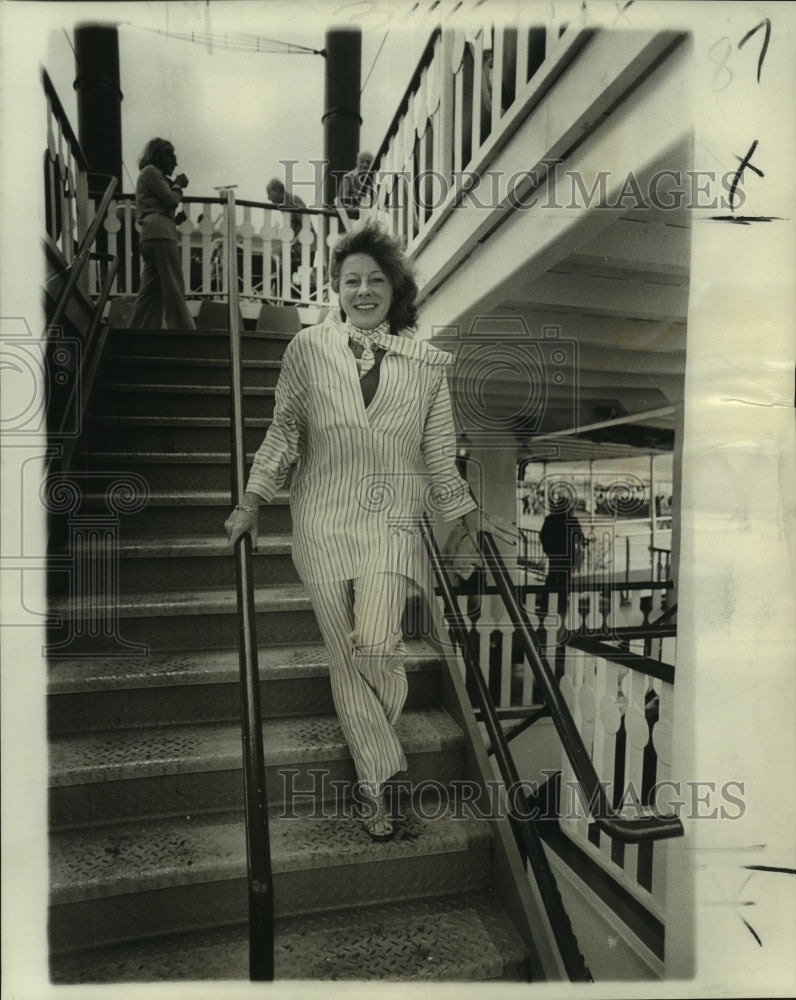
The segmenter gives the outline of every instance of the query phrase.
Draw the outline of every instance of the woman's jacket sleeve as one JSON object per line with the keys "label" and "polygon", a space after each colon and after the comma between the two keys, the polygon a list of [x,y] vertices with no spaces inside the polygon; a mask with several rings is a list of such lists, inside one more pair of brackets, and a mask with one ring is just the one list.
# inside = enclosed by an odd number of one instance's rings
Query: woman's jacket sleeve
{"label": "woman's jacket sleeve", "polygon": [[295,348],[295,342],[291,341],[282,359],[282,367],[275,391],[275,403],[273,420],[254,458],[246,490],[258,494],[265,502],[270,502],[278,488],[282,485],[289,469],[299,457],[304,416],[303,401],[306,396],[302,367]]}
{"label": "woman's jacket sleeve", "polygon": [[456,436],[445,368],[441,366],[434,366],[429,369],[437,383],[430,388],[430,400],[421,443],[423,460],[430,477],[428,498],[432,513],[440,515],[444,521],[454,520],[477,507],[466,482],[460,475],[456,466]]}

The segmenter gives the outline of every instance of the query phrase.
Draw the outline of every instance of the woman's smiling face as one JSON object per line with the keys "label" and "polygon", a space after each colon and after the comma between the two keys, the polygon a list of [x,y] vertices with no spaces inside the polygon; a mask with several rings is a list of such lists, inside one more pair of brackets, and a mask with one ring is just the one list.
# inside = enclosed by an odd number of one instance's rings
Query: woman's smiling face
{"label": "woman's smiling face", "polygon": [[371,255],[358,253],[349,255],[342,263],[339,279],[339,289],[340,303],[348,319],[353,325],[367,330],[374,329],[386,319],[392,302],[393,289],[388,277]]}

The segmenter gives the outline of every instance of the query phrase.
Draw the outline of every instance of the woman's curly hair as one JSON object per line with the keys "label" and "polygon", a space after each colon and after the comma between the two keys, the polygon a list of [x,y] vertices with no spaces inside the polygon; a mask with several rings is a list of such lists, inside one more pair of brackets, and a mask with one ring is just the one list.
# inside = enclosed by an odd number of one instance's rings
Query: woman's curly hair
{"label": "woman's curly hair", "polygon": [[404,328],[416,326],[417,316],[416,299],[418,292],[414,269],[404,253],[401,243],[388,234],[378,223],[370,220],[361,227],[344,235],[336,244],[332,253],[329,269],[330,284],[334,292],[339,292],[339,279],[343,261],[352,254],[366,254],[372,257],[387,276],[392,286],[393,296],[388,316],[392,334]]}
{"label": "woman's curly hair", "polygon": [[168,150],[173,150],[173,145],[171,141],[158,137],[154,137],[147,142],[141,155],[138,162],[139,170],[150,164],[162,170],[164,169],[164,156]]}

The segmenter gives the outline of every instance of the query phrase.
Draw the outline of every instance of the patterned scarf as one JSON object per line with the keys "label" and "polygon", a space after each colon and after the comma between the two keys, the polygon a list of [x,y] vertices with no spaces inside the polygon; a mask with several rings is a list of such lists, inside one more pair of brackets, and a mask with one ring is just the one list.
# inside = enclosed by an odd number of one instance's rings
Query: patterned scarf
{"label": "patterned scarf", "polygon": [[387,351],[390,347],[393,339],[389,331],[390,326],[389,321],[386,320],[377,327],[371,330],[366,330],[359,328],[348,322],[345,328],[349,338],[349,344],[354,351],[360,380],[373,368],[375,360],[374,350],[379,349]]}

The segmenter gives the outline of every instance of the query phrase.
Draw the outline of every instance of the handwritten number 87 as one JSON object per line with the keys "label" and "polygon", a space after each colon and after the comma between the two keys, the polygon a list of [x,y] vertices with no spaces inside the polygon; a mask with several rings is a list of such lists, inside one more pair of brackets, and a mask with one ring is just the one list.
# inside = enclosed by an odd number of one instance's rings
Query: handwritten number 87
{"label": "handwritten number 87", "polygon": [[[712,89],[716,92],[726,89],[733,81],[733,73],[727,64],[733,53],[733,47],[728,36],[722,36],[709,48],[709,56],[717,67],[714,73]],[[763,29],[763,37],[758,60],[756,77],[759,84],[760,82],[762,69],[769,44],[772,30],[770,18],[764,18],[761,22],[748,31],[737,44],[737,48],[741,49],[757,32]],[[714,58],[713,52],[720,47],[722,48],[719,58]]]}

